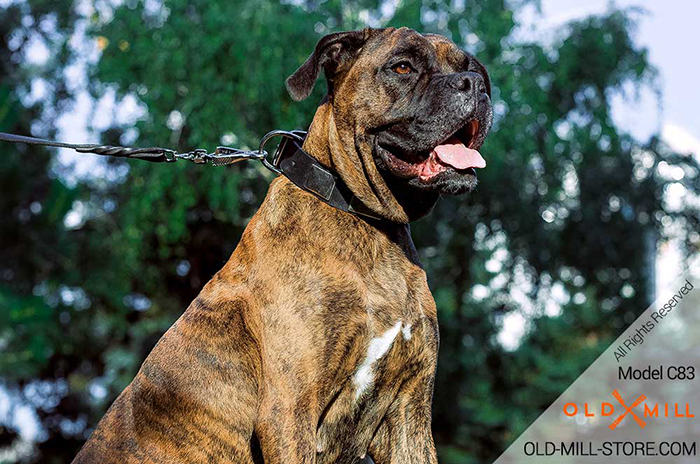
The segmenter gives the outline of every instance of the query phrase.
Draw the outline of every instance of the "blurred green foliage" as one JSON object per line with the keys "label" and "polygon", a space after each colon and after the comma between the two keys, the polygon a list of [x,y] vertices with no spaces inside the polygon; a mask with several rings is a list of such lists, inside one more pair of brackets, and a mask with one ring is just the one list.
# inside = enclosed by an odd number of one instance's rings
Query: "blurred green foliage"
{"label": "blurred green foliage", "polygon": [[[517,13],[538,3],[492,0],[475,2],[401,1],[394,12],[389,2],[365,1],[290,2],[201,0],[94,2],[32,0],[12,2],[0,12],[0,131],[55,136],[55,121],[78,96],[70,68],[88,59],[88,90],[92,96],[135,97],[146,111],[134,128],[114,123],[101,134],[104,143],[170,146],[183,150],[222,143],[251,147],[268,129],[306,128],[323,93],[323,85],[304,103],[292,103],[282,81],[304,60],[323,33],[367,26],[405,26],[446,35],[484,61],[492,76],[496,126],[482,151],[490,164],[479,173],[481,187],[469,197],[443,199],[433,213],[412,227],[439,310],[442,340],[434,407],[434,431],[442,463],[490,462],[583,371],[652,298],[655,246],[675,224],[689,251],[697,246],[698,211],[689,207],[671,211],[661,197],[671,182],[682,182],[688,191],[698,192],[698,167],[690,158],[673,153],[655,138],[643,146],[616,127],[611,117],[611,99],[626,86],[654,86],[655,73],[633,38],[636,12],[616,10],[562,26],[548,43],[528,42],[518,32]],[[117,160],[92,161],[103,174],[73,178],[68,170],[39,147],[2,146],[0,211],[0,394],[13,404],[0,412],[0,460],[67,464],[113,399],[126,386],[153,345],[232,252],[245,225],[264,197],[270,175],[254,164],[215,169],[182,164],[163,166]],[[27,445],[18,434],[18,409],[29,408],[40,426]],[[504,321],[520,318],[525,323],[526,333],[514,344],[498,342]],[[37,40],[49,50],[47,61],[37,64],[26,58]],[[663,168],[684,169],[681,181],[662,175]],[[42,98],[33,98],[37,81],[46,88]],[[100,49],[95,59],[86,58],[92,48]]]}

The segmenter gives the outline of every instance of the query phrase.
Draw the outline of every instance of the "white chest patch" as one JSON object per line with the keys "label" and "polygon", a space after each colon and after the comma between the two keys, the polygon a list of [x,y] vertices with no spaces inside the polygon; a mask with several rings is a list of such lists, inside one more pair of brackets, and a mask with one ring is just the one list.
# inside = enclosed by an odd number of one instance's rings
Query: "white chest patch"
{"label": "white chest patch", "polygon": [[[359,399],[364,392],[369,388],[374,380],[374,372],[373,368],[374,364],[388,352],[401,329],[402,323],[400,319],[396,324],[389,329],[380,336],[372,339],[369,344],[366,357],[354,375],[353,380],[356,386],[356,391],[355,400]],[[409,335],[410,333],[410,325],[409,327]]]}
{"label": "white chest patch", "polygon": [[411,324],[407,324],[401,329],[403,336],[404,339],[406,340],[410,340],[412,335],[411,330],[412,325]]}

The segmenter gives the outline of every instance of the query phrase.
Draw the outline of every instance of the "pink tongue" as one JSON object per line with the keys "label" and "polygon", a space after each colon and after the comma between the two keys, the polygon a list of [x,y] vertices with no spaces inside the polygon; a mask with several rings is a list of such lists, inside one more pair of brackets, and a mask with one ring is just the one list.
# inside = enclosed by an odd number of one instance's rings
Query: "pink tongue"
{"label": "pink tongue", "polygon": [[452,137],[444,143],[435,147],[434,151],[439,159],[444,163],[449,165],[457,169],[478,168],[485,168],[486,162],[477,150],[468,148],[455,137]]}

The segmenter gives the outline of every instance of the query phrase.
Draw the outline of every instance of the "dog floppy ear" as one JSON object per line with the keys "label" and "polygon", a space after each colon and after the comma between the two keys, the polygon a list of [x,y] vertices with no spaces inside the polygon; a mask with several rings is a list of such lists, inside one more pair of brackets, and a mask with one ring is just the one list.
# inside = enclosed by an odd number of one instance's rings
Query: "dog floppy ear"
{"label": "dog floppy ear", "polygon": [[322,67],[329,82],[329,93],[331,93],[333,76],[347,67],[357,55],[365,42],[369,29],[360,31],[339,32],[327,35],[320,39],[311,55],[286,81],[286,87],[293,100],[300,101],[308,97],[311,93]]}

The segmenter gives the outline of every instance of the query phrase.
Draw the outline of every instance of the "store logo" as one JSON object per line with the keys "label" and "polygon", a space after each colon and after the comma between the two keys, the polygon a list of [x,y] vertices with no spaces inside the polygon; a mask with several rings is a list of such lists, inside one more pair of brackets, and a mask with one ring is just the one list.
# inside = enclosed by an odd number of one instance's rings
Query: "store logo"
{"label": "store logo", "polygon": [[[648,419],[662,417],[676,419],[690,419],[696,416],[691,412],[689,403],[682,404],[676,403],[656,403],[653,406],[646,401],[647,397],[643,394],[636,398],[635,401],[628,406],[622,396],[617,390],[613,390],[612,395],[619,404],[617,408],[618,414],[614,420],[609,426],[610,430],[615,430],[625,417],[631,417],[643,430],[648,423],[643,419]],[[602,402],[600,406],[600,417],[613,417],[616,412],[615,406],[610,402]],[[563,408],[564,414],[569,417],[576,416],[579,412],[579,406],[575,403],[566,403]],[[583,410],[584,417],[596,417],[595,407],[592,409],[589,403],[583,403]],[[643,405],[643,409],[636,409]]]}
{"label": "store logo", "polygon": [[630,413],[634,419],[637,423],[642,429],[646,426],[646,422],[639,418],[633,410],[647,399],[645,395],[640,395],[630,407],[627,407],[624,401],[621,396],[617,390],[613,390],[612,395],[615,397],[625,410],[609,427],[613,431],[626,416]]}

